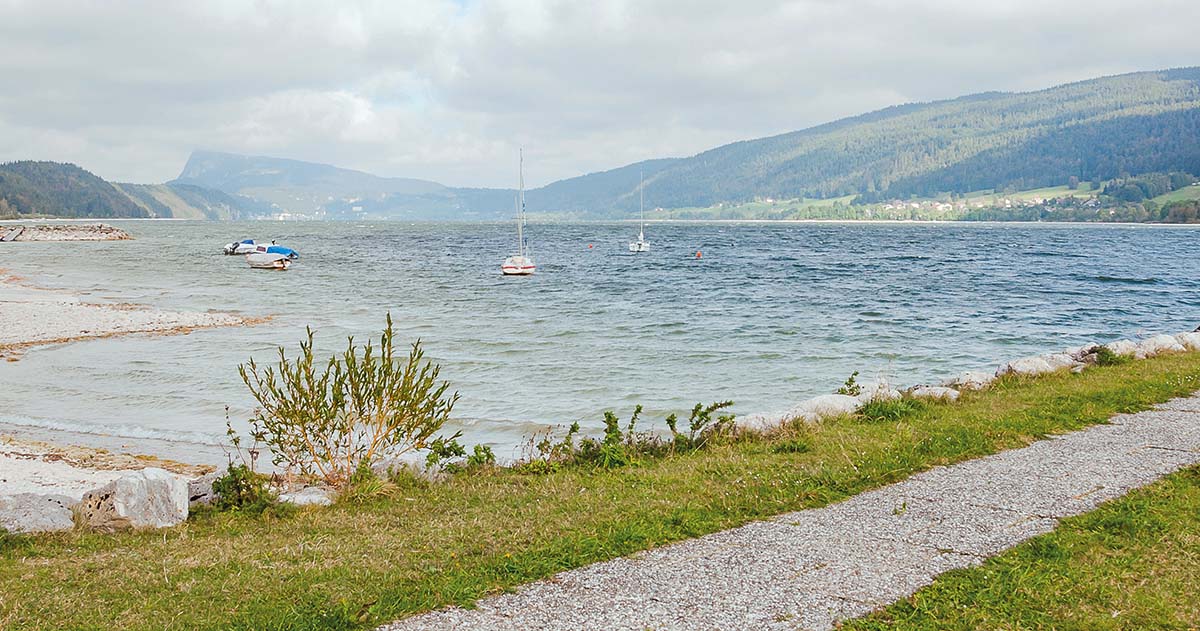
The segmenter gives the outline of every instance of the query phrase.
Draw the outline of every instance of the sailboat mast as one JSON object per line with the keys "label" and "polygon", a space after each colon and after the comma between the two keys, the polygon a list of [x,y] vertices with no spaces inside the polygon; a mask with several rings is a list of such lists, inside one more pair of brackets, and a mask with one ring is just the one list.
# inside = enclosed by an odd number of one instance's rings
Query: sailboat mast
{"label": "sailboat mast", "polygon": [[639,187],[640,209],[639,213],[640,215],[640,235],[644,235],[644,172],[639,172],[640,180]]}
{"label": "sailboat mast", "polygon": [[523,148],[519,148],[519,189],[517,199],[518,254],[523,257],[525,254],[525,244],[523,236],[524,211],[525,207],[523,185]]}

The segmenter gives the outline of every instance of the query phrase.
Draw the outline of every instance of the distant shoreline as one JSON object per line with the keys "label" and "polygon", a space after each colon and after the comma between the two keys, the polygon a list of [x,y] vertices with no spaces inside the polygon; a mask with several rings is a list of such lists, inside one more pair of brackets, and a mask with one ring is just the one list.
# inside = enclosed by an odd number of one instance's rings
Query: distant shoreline
{"label": "distant shoreline", "polygon": [[[1200,228],[1200,223],[1126,222],[1027,221],[1023,220],[1002,221],[862,219],[646,219],[645,224],[815,224],[820,225],[843,224],[866,225],[912,225],[1003,226],[1007,225],[1022,226],[1044,225],[1049,226],[1112,226],[1178,228]],[[511,220],[419,219],[287,220],[257,219],[221,220],[157,217],[153,218],[131,218],[104,218],[108,222],[189,222],[219,224],[246,222],[269,224],[340,223],[418,223],[490,224],[507,223]],[[532,224],[638,224],[640,219],[616,219],[594,220],[580,219],[566,220],[562,219],[542,220],[535,215],[528,220]],[[37,219],[0,219],[0,225],[10,224],[65,223],[95,223],[96,218],[41,218]]]}

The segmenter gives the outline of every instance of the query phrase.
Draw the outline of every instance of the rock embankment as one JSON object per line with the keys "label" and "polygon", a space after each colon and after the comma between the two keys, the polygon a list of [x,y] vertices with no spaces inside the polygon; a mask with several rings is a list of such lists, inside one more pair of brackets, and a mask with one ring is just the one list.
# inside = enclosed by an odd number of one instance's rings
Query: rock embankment
{"label": "rock embankment", "polygon": [[102,241],[129,240],[133,238],[130,234],[119,228],[104,224],[82,224],[67,223],[63,224],[9,225],[0,226],[0,242],[29,241]]}
{"label": "rock embankment", "polygon": [[1031,377],[1063,371],[1080,372],[1101,362],[1102,352],[1121,358],[1140,360],[1168,353],[1200,351],[1200,330],[1172,335],[1160,334],[1136,341],[1119,340],[1105,344],[1088,344],[1058,352],[1020,358],[1007,362],[990,372],[968,371],[939,385],[919,384],[901,392],[882,380],[870,383],[857,384],[854,396],[843,394],[822,395],[801,402],[788,410],[774,413],[748,415],[736,419],[738,428],[753,431],[769,431],[792,421],[815,423],[827,418],[855,414],[869,402],[894,400],[902,397],[950,402],[956,402],[962,392],[986,388],[995,380],[1006,376]]}

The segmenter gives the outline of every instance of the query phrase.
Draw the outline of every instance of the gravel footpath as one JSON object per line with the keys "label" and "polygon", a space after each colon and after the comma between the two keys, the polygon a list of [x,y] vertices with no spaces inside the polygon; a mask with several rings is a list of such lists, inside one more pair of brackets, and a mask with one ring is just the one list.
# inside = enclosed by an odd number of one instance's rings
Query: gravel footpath
{"label": "gravel footpath", "polygon": [[1200,396],[1175,400],[1139,414],[1115,416],[1111,423],[1040,441],[1027,447],[917,474],[902,482],[862,494],[831,506],[782,515],[773,519],[566,572],[506,594],[481,600],[473,610],[454,608],[415,616],[380,628],[387,631],[426,629],[832,629],[837,621],[860,616],[908,596],[945,571],[973,566],[1031,537],[1051,531],[1062,517],[1081,514],[1174,471],[1200,462]]}

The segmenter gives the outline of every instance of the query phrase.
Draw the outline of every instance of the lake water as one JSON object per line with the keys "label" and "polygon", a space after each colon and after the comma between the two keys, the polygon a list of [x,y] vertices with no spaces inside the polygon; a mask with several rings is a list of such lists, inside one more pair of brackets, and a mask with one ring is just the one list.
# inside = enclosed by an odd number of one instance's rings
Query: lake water
{"label": "lake water", "polygon": [[[277,344],[294,348],[312,325],[323,353],[342,349],[347,335],[376,336],[390,310],[402,341],[420,338],[462,398],[454,411],[467,441],[493,444],[501,456],[546,424],[599,425],[603,409],[626,415],[640,402],[654,420],[697,403],[732,398],[739,414],[779,410],[810,396],[831,392],[855,369],[868,378],[884,374],[900,385],[928,382],[1026,354],[1149,332],[1192,330],[1200,321],[1200,280],[1196,265],[1200,232],[1184,227],[1074,225],[681,223],[653,224],[647,232],[653,251],[635,256],[626,251],[636,224],[547,224],[530,226],[529,237],[540,268],[533,278],[503,278],[497,268],[515,240],[510,224],[115,222],[136,235],[136,241],[100,243],[17,243],[0,247],[0,266],[46,286],[74,289],[89,300],[142,303],[168,309],[230,311],[276,318],[263,326],[195,332],[185,336],[129,336],[33,350],[18,362],[0,364],[0,425],[37,432],[52,428],[107,439],[163,439],[179,445],[211,445],[223,434],[226,404],[236,420],[248,416],[253,404],[236,370],[249,357],[269,362]],[[222,244],[245,237],[273,239],[299,250],[304,257],[287,273],[250,270],[241,258],[220,255]]]}

